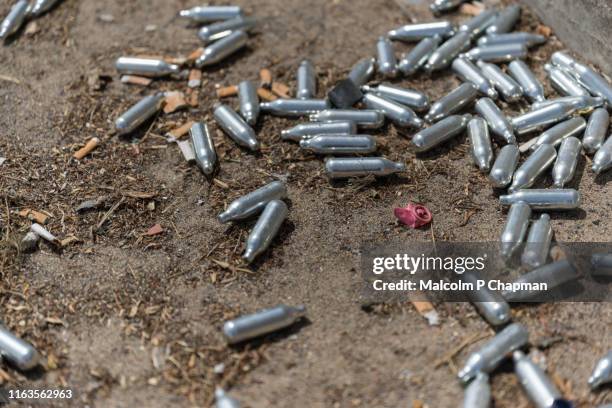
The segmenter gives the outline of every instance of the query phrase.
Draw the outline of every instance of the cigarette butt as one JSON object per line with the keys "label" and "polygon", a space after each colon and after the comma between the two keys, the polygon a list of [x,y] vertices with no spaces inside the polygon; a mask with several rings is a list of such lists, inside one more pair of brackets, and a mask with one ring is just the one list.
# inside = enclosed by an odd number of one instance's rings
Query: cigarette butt
{"label": "cigarette butt", "polygon": [[186,63],[187,62],[192,63],[203,54],[204,50],[204,48],[200,47],[188,55]]}
{"label": "cigarette butt", "polygon": [[35,223],[33,223],[30,228],[32,232],[33,232],[39,236],[47,241],[57,244],[59,241],[56,237],[43,227],[39,224]]}
{"label": "cigarette butt", "polygon": [[552,30],[550,27],[543,25],[538,25],[536,29],[536,33],[542,35],[546,37],[550,37],[552,34]]}
{"label": "cigarette butt", "polygon": [[260,86],[264,88],[270,89],[272,85],[272,74],[270,70],[265,68],[261,70],[260,71]]}
{"label": "cigarette butt", "polygon": [[273,82],[272,85],[272,92],[282,98],[290,98],[289,94],[290,90],[290,88],[286,85],[282,83],[278,82]]}
{"label": "cigarette butt", "polygon": [[551,259],[555,262],[567,259],[567,255],[563,249],[557,245],[555,245],[552,249],[551,247],[550,253]]}
{"label": "cigarette butt", "polygon": [[199,88],[201,85],[202,72],[200,70],[196,69],[192,69],[189,74],[188,85],[189,88]]}
{"label": "cigarette butt", "polygon": [[74,153],[73,156],[75,159],[80,160],[90,153],[91,151],[97,147],[100,141],[98,137],[93,137],[81,148]]}
{"label": "cigarette butt", "polygon": [[264,88],[258,88],[257,93],[259,97],[266,101],[273,101],[277,99],[278,99],[278,97],[268,90]]}
{"label": "cigarette butt", "polygon": [[238,87],[234,85],[230,86],[228,86],[217,89],[216,93],[218,98],[223,98],[237,95],[238,93]]}
{"label": "cigarette butt", "polygon": [[417,311],[422,315],[432,310],[434,310],[434,307],[432,303],[427,301],[412,301],[412,303]]}
{"label": "cigarette butt", "polygon": [[128,75],[123,75],[121,78],[121,82],[124,83],[143,86],[147,86],[151,84],[152,80],[151,78],[141,77],[142,76]]}
{"label": "cigarette butt", "polygon": [[188,59],[188,57],[166,57],[162,59],[170,64],[173,64],[181,66],[187,63]]}
{"label": "cigarette butt", "polygon": [[45,224],[48,218],[48,216],[47,215],[37,211],[30,209],[24,209],[18,212],[18,214],[23,217],[27,218],[36,222],[40,224]]}
{"label": "cigarette butt", "polygon": [[484,10],[484,6],[480,2],[480,6],[468,3],[463,3],[460,8],[459,11],[464,14],[475,16],[479,14]]}
{"label": "cigarette butt", "polygon": [[163,110],[165,114],[171,113],[188,106],[185,97],[184,93],[176,91],[171,92],[167,92],[165,98],[165,102]]}
{"label": "cigarette butt", "polygon": [[195,122],[194,121],[190,121],[180,126],[180,127],[170,130],[167,134],[170,136],[176,138],[174,139],[178,139],[187,134],[192,126]]}

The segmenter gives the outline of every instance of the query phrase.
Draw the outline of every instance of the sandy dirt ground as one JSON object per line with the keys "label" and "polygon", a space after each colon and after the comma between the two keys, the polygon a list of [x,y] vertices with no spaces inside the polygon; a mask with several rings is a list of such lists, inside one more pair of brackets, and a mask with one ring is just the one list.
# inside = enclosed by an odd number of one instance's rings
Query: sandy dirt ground
{"label": "sandy dirt ground", "polygon": [[[247,48],[219,66],[205,70],[198,107],[164,116],[127,139],[111,135],[114,119],[138,99],[157,90],[186,90],[185,80],[159,80],[146,88],[122,84],[112,64],[118,56],[130,54],[185,56],[200,45],[195,30],[175,17],[178,10],[195,4],[184,0],[118,1],[68,0],[36,22],[37,26],[0,48],[0,155],[8,159],[0,168],[1,310],[3,322],[42,351],[44,367],[26,376],[5,365],[0,372],[5,388],[73,389],[72,401],[27,402],[23,405],[121,407],[211,406],[214,386],[225,386],[248,407],[418,407],[419,401],[431,408],[459,406],[463,393],[454,375],[468,354],[481,343],[471,343],[447,364],[434,364],[466,339],[493,332],[469,304],[437,304],[442,324],[431,328],[409,303],[365,307],[359,302],[361,245],[370,242],[451,240],[496,241],[506,216],[485,177],[471,165],[465,135],[427,155],[415,156],[406,132],[389,126],[376,132],[382,155],[407,163],[409,172],[382,180],[330,183],[323,172],[322,160],[280,140],[279,131],[297,122],[264,116],[256,128],[263,147],[260,155],[241,150],[215,127],[211,116],[216,84],[233,85],[244,79],[256,80],[260,68],[269,67],[277,79],[294,87],[298,61],[307,57],[317,66],[320,96],[359,59],[374,54],[375,38],[402,23],[432,19],[425,6],[419,1],[277,0],[235,1],[262,20]],[[513,319],[525,324],[557,385],[582,408],[612,400],[610,389],[590,393],[585,382],[596,360],[612,346],[612,308],[609,304],[565,303],[516,308]],[[276,178],[288,181],[290,214],[273,246],[250,267],[243,266],[239,256],[254,221],[222,226],[214,218],[231,200]],[[584,157],[573,185],[583,193],[582,211],[553,215],[553,227],[558,241],[610,241],[611,173],[595,179]],[[220,331],[223,320],[280,303],[307,305],[308,321],[293,328],[237,348],[227,348]],[[185,163],[175,145],[167,145],[162,134],[190,119],[210,123],[222,165],[213,184],[193,166]],[[15,247],[31,223],[16,213],[25,208],[49,212],[48,229],[62,238],[77,238],[60,251],[43,243],[35,254],[20,254]],[[494,407],[530,407],[508,366],[492,378]],[[391,209],[412,200],[426,204],[435,216],[433,226],[417,231],[398,226]],[[433,101],[460,84],[450,72],[398,80],[397,84],[425,91]],[[543,65],[552,52],[563,47],[554,37],[529,57],[530,66],[544,79]],[[80,163],[71,159],[72,153],[94,135],[104,143]],[[83,201],[102,197],[100,207],[78,215],[74,209]],[[538,23],[526,9],[520,29],[534,30]],[[144,235],[157,222],[164,228],[161,235]],[[526,108],[524,104],[505,108],[510,115]],[[9,10],[9,1],[1,2],[0,16]],[[455,12],[453,19],[468,18]]]}

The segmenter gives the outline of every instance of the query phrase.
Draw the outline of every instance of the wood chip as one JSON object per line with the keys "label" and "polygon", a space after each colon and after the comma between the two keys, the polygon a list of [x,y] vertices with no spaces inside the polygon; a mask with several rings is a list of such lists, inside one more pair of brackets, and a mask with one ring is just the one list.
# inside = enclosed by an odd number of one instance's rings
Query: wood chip
{"label": "wood chip", "polygon": [[274,82],[272,85],[272,92],[282,98],[290,98],[289,91],[290,93],[290,88],[286,85],[282,83],[278,82]]}
{"label": "wood chip", "polygon": [[154,197],[157,196],[157,192],[143,192],[126,190],[121,192],[123,195],[128,197],[140,199],[149,199]]}
{"label": "wood chip", "polygon": [[19,215],[33,221],[37,222],[39,224],[45,224],[48,219],[48,215],[45,214],[31,209],[24,209],[20,211],[19,210],[18,216]]}
{"label": "wood chip", "polygon": [[166,114],[175,112],[177,110],[186,108],[188,105],[185,99],[184,92],[174,91],[172,92],[167,92],[165,98],[165,103],[163,109]]}
{"label": "wood chip", "polygon": [[80,160],[90,153],[92,151],[97,147],[100,141],[98,137],[93,137],[80,149],[76,151],[73,155],[74,159]]}
{"label": "wood chip", "polygon": [[484,9],[484,5],[481,4],[483,3],[465,3],[463,4],[462,4],[459,10],[461,13],[473,16],[475,16],[481,13]]}
{"label": "wood chip", "polygon": [[270,70],[265,68],[261,70],[259,74],[260,78],[260,87],[267,88],[265,89],[270,89],[272,85],[272,74]]}
{"label": "wood chip", "polygon": [[150,78],[140,76],[130,75],[123,75],[121,78],[121,82],[123,83],[142,86],[146,86],[150,85],[153,80]]}
{"label": "wood chip", "polygon": [[229,86],[218,88],[216,92],[218,98],[222,98],[234,96],[238,94],[238,87],[234,85],[230,86]]}
{"label": "wood chip", "polygon": [[168,136],[173,137],[176,139],[178,139],[187,134],[195,122],[194,121],[190,121],[180,126],[180,127],[170,130],[167,134]]}
{"label": "wood chip", "polygon": [[260,98],[266,101],[273,101],[278,99],[278,97],[268,90],[264,88],[258,88],[257,93]]}
{"label": "wood chip", "polygon": [[203,72],[198,69],[192,69],[189,74],[188,85],[188,87],[193,88],[198,88],[201,86],[202,80],[201,82],[202,77],[202,73]]}
{"label": "wood chip", "polygon": [[160,234],[164,231],[161,225],[159,224],[154,224],[145,234],[145,235],[150,236],[152,236]]}
{"label": "wood chip", "polygon": [[542,35],[546,37],[550,37],[552,34],[552,30],[550,27],[543,25],[538,25],[536,28],[536,33]]}

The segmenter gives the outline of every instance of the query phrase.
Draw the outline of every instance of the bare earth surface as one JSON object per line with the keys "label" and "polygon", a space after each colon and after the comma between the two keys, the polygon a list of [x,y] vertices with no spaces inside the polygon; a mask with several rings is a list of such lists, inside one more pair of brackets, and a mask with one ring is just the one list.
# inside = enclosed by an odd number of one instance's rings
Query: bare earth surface
{"label": "bare earth surface", "polygon": [[[139,98],[156,90],[186,90],[186,81],[160,80],[145,88],[121,84],[112,64],[118,56],[132,54],[184,56],[200,46],[195,29],[174,17],[178,10],[196,4],[181,0],[154,0],[147,2],[68,0],[36,22],[39,30],[0,47],[0,73],[17,81],[0,79],[0,155],[9,159],[0,167],[1,313],[7,326],[37,346],[44,356],[44,369],[27,377],[4,365],[0,374],[6,388],[70,388],[76,396],[70,402],[30,402],[37,406],[155,407],[211,405],[214,387],[222,384],[249,407],[409,407],[421,401],[431,408],[459,406],[463,394],[455,372],[478,343],[471,344],[455,356],[453,364],[433,364],[467,338],[492,332],[469,304],[440,304],[441,326],[431,328],[409,303],[363,308],[358,299],[360,285],[359,254],[361,244],[396,239],[411,241],[449,240],[494,241],[506,217],[485,177],[471,165],[465,136],[426,155],[415,157],[407,136],[390,125],[377,133],[381,154],[407,163],[410,172],[382,180],[330,184],[323,172],[322,161],[279,139],[280,130],[297,122],[264,116],[257,128],[263,147],[261,154],[246,153],[218,131],[210,118],[216,84],[232,85],[245,78],[256,80],[259,69],[269,66],[277,79],[294,87],[294,74],[301,58],[310,58],[318,69],[320,95],[359,59],[373,54],[376,37],[402,23],[432,19],[425,6],[416,1],[280,0],[235,1],[263,20],[245,50],[217,68],[205,70],[198,108],[159,117],[145,137],[146,127],[131,140],[110,135],[114,119]],[[596,360],[612,345],[612,306],[568,303],[517,308],[513,318],[527,325],[559,387],[582,408],[612,401],[611,389],[591,393],[585,382]],[[278,177],[287,181],[290,193],[290,214],[273,246],[250,267],[243,266],[239,257],[253,221],[232,226],[219,224],[214,218],[231,200]],[[583,157],[575,185],[583,194],[582,211],[552,216],[558,241],[609,241],[612,235],[611,172],[596,180]],[[225,319],[281,303],[307,305],[309,322],[239,348],[227,348],[219,330]],[[194,166],[186,165],[175,145],[167,145],[161,135],[189,119],[211,123],[221,161],[218,183],[210,183]],[[43,243],[34,255],[19,254],[14,248],[31,224],[16,213],[25,207],[51,213],[47,228],[61,238],[79,238],[59,251]],[[493,377],[494,407],[530,407],[509,367]],[[435,216],[433,226],[416,232],[397,225],[391,209],[410,201],[425,203]],[[433,80],[422,74],[396,83],[425,91],[433,101],[460,84],[451,73],[440,74]],[[552,52],[563,47],[554,37],[530,56],[530,66],[544,79],[542,66]],[[82,162],[71,160],[72,153],[93,135],[102,138],[103,144]],[[103,206],[80,215],[74,211],[80,202],[105,195]],[[521,22],[523,30],[534,30],[538,23],[527,9]],[[143,235],[156,222],[165,230],[160,236]],[[95,90],[98,74],[112,77],[101,90]],[[0,15],[7,14],[9,1],[0,4]],[[224,372],[217,375],[212,368],[223,362]],[[517,113],[525,105],[505,109]],[[97,227],[113,206],[115,210]]]}

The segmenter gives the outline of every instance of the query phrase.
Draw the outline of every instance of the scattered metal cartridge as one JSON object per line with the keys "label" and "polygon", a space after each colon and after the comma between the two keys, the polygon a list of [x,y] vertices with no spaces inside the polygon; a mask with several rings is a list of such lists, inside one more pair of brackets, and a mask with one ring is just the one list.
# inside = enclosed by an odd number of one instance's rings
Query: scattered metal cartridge
{"label": "scattered metal cartridge", "polygon": [[442,13],[447,12],[454,9],[458,7],[463,3],[468,0],[434,0],[432,4],[430,5],[430,9],[434,15],[438,15]]}
{"label": "scattered metal cartridge", "polygon": [[213,107],[214,111],[213,115],[218,124],[225,132],[229,136],[239,145],[247,148],[253,151],[258,151],[260,147],[260,144],[252,127],[248,124],[231,108],[229,106],[218,103]]}
{"label": "scattered metal cartridge", "polygon": [[603,97],[609,105],[612,105],[612,85],[599,74],[589,67],[576,61],[563,52],[557,52],[552,55],[551,60],[554,64],[560,66],[574,76],[574,78],[592,94]]}
{"label": "scattered metal cartridge", "polygon": [[424,117],[427,122],[432,123],[436,122],[458,112],[468,106],[475,101],[478,95],[478,89],[471,83],[464,83],[434,103],[431,107],[429,111]]}
{"label": "scattered metal cartridge", "polygon": [[533,103],[531,109],[533,111],[538,110],[556,103],[560,103],[580,114],[589,114],[597,108],[603,106],[604,102],[604,99],[600,97],[582,96],[568,96],[560,98],[551,99]]}
{"label": "scattered metal cartridge", "polygon": [[604,384],[612,382],[612,350],[610,350],[602,359],[598,361],[591,375],[588,380],[588,383],[591,388],[594,389]]}
{"label": "scattered metal cartridge", "polygon": [[511,314],[510,307],[503,297],[497,292],[490,290],[485,286],[479,288],[478,283],[481,278],[477,273],[469,271],[460,276],[462,281],[473,285],[476,289],[468,292],[468,296],[471,302],[478,310],[482,317],[491,325],[495,327],[503,325],[509,322],[511,318]]}
{"label": "scattered metal cartridge", "polygon": [[326,99],[278,99],[270,102],[261,102],[260,107],[261,111],[272,115],[284,117],[297,117],[310,115],[330,108],[330,102]]}
{"label": "scattered metal cartridge", "polygon": [[612,276],[612,253],[596,253],[591,255],[591,266],[593,267],[592,274],[596,276]]}
{"label": "scattered metal cartridge", "polygon": [[536,408],[552,408],[571,405],[556,405],[562,398],[561,393],[559,392],[543,370],[521,351],[514,351],[513,356],[515,372],[522,387]]}
{"label": "scattered metal cartridge", "polygon": [[433,22],[405,25],[396,29],[392,30],[387,33],[387,37],[391,40],[396,40],[408,42],[414,42],[437,36],[442,37],[450,37],[454,32],[453,24],[449,21],[435,21]]}
{"label": "scattered metal cartridge", "polygon": [[581,86],[578,82],[574,80],[572,76],[565,71],[550,64],[545,64],[544,67],[548,74],[549,79],[553,87],[559,94],[567,96],[590,96],[589,92]]}
{"label": "scattered metal cartridge", "polygon": [[379,38],[376,46],[378,59],[377,60],[377,66],[378,72],[384,76],[389,78],[393,78],[397,76],[398,72],[397,64],[397,60],[395,54],[392,43],[386,38],[381,36]]}
{"label": "scattered metal cartridge", "polygon": [[468,114],[464,115],[452,115],[434,124],[430,127],[422,130],[413,136],[412,143],[415,147],[416,152],[425,152],[451,139],[465,131],[466,127],[472,116]]}
{"label": "scattered metal cartridge", "polygon": [[376,151],[376,140],[371,135],[337,135],[330,134],[326,135],[320,135],[300,141],[300,147],[318,154],[364,154]]}
{"label": "scattered metal cartridge", "polygon": [[496,65],[482,61],[478,61],[477,65],[480,69],[484,77],[488,79],[494,86],[506,102],[515,102],[522,98],[523,94],[523,90],[519,84],[511,77],[505,73]]}
{"label": "scattered metal cartridge", "polygon": [[309,116],[311,121],[323,122],[334,121],[351,121],[357,124],[358,127],[367,128],[379,128],[383,126],[385,117],[383,113],[377,110],[338,109],[328,109]]}
{"label": "scattered metal cartridge", "polygon": [[470,45],[471,41],[470,34],[466,32],[459,32],[445,42],[432,53],[424,67],[426,71],[431,72],[443,69],[449,66],[454,59],[462,52],[466,50]]}
{"label": "scattered metal cartridge", "polygon": [[465,57],[471,60],[480,60],[490,62],[506,62],[519,58],[526,58],[528,50],[525,44],[519,43],[505,43],[507,44],[486,45],[473,48],[464,54]]}
{"label": "scattered metal cartridge", "polygon": [[490,170],[493,159],[493,151],[488,126],[485,120],[479,117],[474,117],[468,122],[467,129],[470,142],[473,161],[478,166],[481,171],[486,172]]}
{"label": "scattered metal cartridge", "polygon": [[553,233],[550,221],[550,216],[547,214],[542,214],[538,220],[532,223],[527,239],[525,247],[521,256],[521,263],[523,267],[529,270],[543,266],[547,261],[550,249]]}
{"label": "scattered metal cartridge", "polygon": [[598,108],[593,111],[590,116],[585,129],[583,139],[583,146],[586,153],[591,154],[595,153],[602,145],[607,134],[610,122],[610,117],[606,108]]}
{"label": "scattered metal cartridge", "polygon": [[195,122],[190,129],[190,135],[196,162],[205,175],[211,175],[215,168],[217,161],[217,156],[213,140],[206,124]]}
{"label": "scattered metal cartridge", "polygon": [[421,111],[429,109],[429,101],[427,95],[419,91],[399,87],[389,84],[381,84],[376,87],[366,85],[362,87],[362,91],[364,92],[377,94],[383,97],[407,106],[418,111]]}
{"label": "scattered metal cartridge", "polygon": [[40,360],[40,356],[36,349],[29,343],[17,337],[7,328],[1,325],[0,326],[0,355],[5,359],[9,361],[22,371],[27,371],[37,366]]}
{"label": "scattered metal cartridge", "polygon": [[552,171],[552,175],[554,183],[553,184],[555,188],[562,188],[574,178],[575,172],[577,166],[580,153],[582,146],[580,140],[575,137],[570,137],[563,140],[559,149],[558,156]]}
{"label": "scattered metal cartridge", "polygon": [[509,189],[510,192],[528,188],[534,184],[538,177],[542,176],[546,171],[554,162],[557,157],[556,149],[553,146],[545,144],[538,147],[515,172],[513,177],[513,181]]}
{"label": "scattered metal cartridge", "polygon": [[528,229],[529,219],[531,215],[531,209],[528,204],[523,202],[513,203],[510,208],[505,226],[500,238],[501,255],[507,260],[511,258],[514,253],[521,245],[526,235]]}
{"label": "scattered metal cartridge", "polygon": [[349,74],[348,78],[352,80],[355,85],[360,86],[365,84],[371,79],[375,72],[376,62],[375,58],[366,58],[359,61],[354,65]]}
{"label": "scattered metal cartridge", "polygon": [[242,9],[238,6],[200,6],[180,11],[178,16],[189,19],[195,22],[207,22],[221,20],[226,20],[242,16]]}
{"label": "scattered metal cartridge", "polygon": [[514,144],[510,144],[505,146],[500,150],[499,154],[494,163],[489,175],[489,179],[495,188],[505,188],[510,184],[520,158],[520,154],[518,146]]}
{"label": "scattered metal cartridge", "polygon": [[240,29],[232,32],[227,36],[211,44],[205,48],[201,56],[196,59],[195,63],[196,67],[200,68],[206,66],[213,65],[220,62],[232,54],[236,52],[245,46],[248,38],[246,33]]}
{"label": "scattered metal cartridge", "polygon": [[115,121],[115,125],[117,132],[121,135],[127,134],[133,131],[147,120],[159,112],[160,109],[164,100],[164,93],[158,93],[154,95],[147,96],[131,107]]}
{"label": "scattered metal cartridge", "polygon": [[215,391],[215,408],[240,408],[240,405],[238,401],[230,396],[221,388],[217,388]]}
{"label": "scattered metal cartridge", "polygon": [[551,145],[555,147],[561,144],[562,141],[570,137],[578,137],[583,133],[586,127],[586,121],[581,117],[574,117],[558,124],[552,127],[540,135],[531,149],[534,150],[545,144]]}
{"label": "scattered metal cartridge", "polygon": [[581,197],[579,192],[574,189],[529,189],[516,191],[510,194],[499,196],[500,204],[508,206],[518,202],[524,201],[534,210],[569,210],[579,208],[581,201]]}
{"label": "scattered metal cartridge", "polygon": [[303,60],[298,68],[297,75],[297,98],[302,99],[310,99],[316,97],[316,77],[315,70],[312,64],[307,60]]}
{"label": "scattered metal cartridge", "polygon": [[208,43],[219,40],[226,37],[232,33],[233,31],[240,30],[247,32],[256,25],[256,19],[252,17],[246,17],[240,16],[238,17],[215,23],[201,28],[198,33],[198,37],[205,43]]}
{"label": "scattered metal cartridge", "polygon": [[518,135],[522,135],[528,133],[538,130],[561,121],[565,119],[577,110],[571,105],[557,102],[543,107],[539,109],[530,111],[511,119],[511,123],[515,131]]}
{"label": "scattered metal cartridge", "polygon": [[37,17],[43,14],[48,11],[56,5],[60,0],[35,0],[29,8],[28,11],[28,15],[32,17]]}
{"label": "scattered metal cartridge", "polygon": [[224,323],[223,328],[223,332],[229,344],[234,344],[274,332],[287,327],[293,324],[304,317],[307,309],[303,306],[292,307],[281,304],[273,308],[265,309],[253,314],[242,316]]}
{"label": "scattered metal cartridge", "polygon": [[466,21],[461,24],[458,29],[459,32],[466,32],[470,34],[472,38],[476,38],[485,32],[495,21],[497,17],[497,11],[493,9],[485,9],[477,15]]}
{"label": "scattered metal cartridge", "polygon": [[508,66],[508,71],[513,78],[517,81],[522,88],[525,96],[531,100],[532,102],[545,100],[544,89],[542,85],[535,76],[524,61],[520,60],[513,60]]}
{"label": "scattered metal cartridge", "polygon": [[533,46],[542,44],[547,41],[546,37],[536,34],[525,32],[514,32],[512,33],[494,35],[490,35],[480,38],[477,43],[479,47],[509,44],[523,44],[528,48]]}
{"label": "scattered metal cartridge", "polygon": [[478,67],[468,60],[464,58],[458,58],[453,61],[452,66],[453,72],[459,76],[464,81],[473,83],[481,93],[493,99],[497,99],[498,94],[493,85],[483,74]]}
{"label": "scattered metal cartridge", "polygon": [[382,157],[366,157],[364,158],[328,158],[325,162],[325,168],[328,175],[331,179],[365,176],[371,175],[378,176],[386,176],[395,173],[407,171],[404,163],[394,162]]}
{"label": "scattered metal cartridge", "polygon": [[127,74],[151,77],[160,77],[172,74],[178,74],[180,71],[180,67],[174,64],[170,64],[163,60],[134,57],[119,57],[115,64],[117,71],[123,74]]}
{"label": "scattered metal cartridge", "polygon": [[358,129],[354,121],[337,121],[335,122],[321,122],[305,123],[297,125],[292,128],[281,131],[281,139],[286,140],[299,141],[305,139],[324,134],[355,134]]}
{"label": "scattered metal cartridge", "polygon": [[409,76],[415,74],[420,68],[424,66],[427,61],[439,45],[441,41],[441,37],[436,35],[436,36],[423,39],[409,52],[403,55],[398,64],[398,68],[404,75]]}
{"label": "scattered metal cartridge", "polygon": [[[521,275],[518,279],[513,282],[513,286],[520,287],[525,287],[524,289],[512,290],[506,290],[502,292],[503,297],[509,302],[518,302],[543,301],[548,292],[564,284],[575,280],[579,277],[578,272],[568,260],[565,259],[544,265],[525,274]],[[545,284],[546,288],[541,290],[537,289],[537,285],[528,285],[531,283]]]}
{"label": "scattered metal cartridge", "polygon": [[489,382],[489,375],[482,373],[478,373],[472,381],[466,386],[464,398],[463,408],[490,408],[491,398],[491,388]]}
{"label": "scattered metal cartridge", "polygon": [[593,158],[592,170],[597,174],[599,174],[606,170],[612,168],[612,137],[611,135],[595,154]]}
{"label": "scattered metal cartridge", "polygon": [[260,110],[259,99],[257,92],[257,86],[251,81],[246,80],[239,83],[238,90],[240,109],[240,114],[249,125],[255,125],[258,119]]}
{"label": "scattered metal cartridge", "polygon": [[497,17],[490,27],[487,28],[486,33],[490,35],[501,34],[510,32],[513,28],[520,18],[521,14],[521,5],[512,5],[505,8],[499,12]]}
{"label": "scattered metal cartridge", "polygon": [[250,217],[262,211],[268,202],[275,200],[280,200],[287,197],[287,190],[285,184],[279,181],[274,181],[250,193],[232,201],[225,211],[218,215],[218,220],[222,223],[245,219]]}
{"label": "scattered metal cartridge", "polygon": [[493,371],[505,357],[509,353],[522,347],[528,342],[529,335],[527,329],[519,323],[513,323],[502,330],[493,338],[486,343],[478,350],[472,353],[468,358],[463,368],[459,371],[458,376],[460,380],[466,383],[473,378],[479,373],[489,373]]}
{"label": "scattered metal cartridge", "polygon": [[509,144],[516,144],[516,139],[510,122],[496,104],[489,98],[482,98],[476,102],[475,108],[478,114],[482,116],[487,122],[492,133],[500,138]]}
{"label": "scattered metal cartridge", "polygon": [[246,243],[246,248],[242,257],[247,263],[251,263],[256,257],[267,249],[277,234],[281,226],[287,215],[288,211],[287,205],[283,201],[277,200],[273,200],[268,202],[249,236]]}
{"label": "scattered metal cartridge", "polygon": [[29,6],[28,0],[19,0],[13,5],[8,14],[5,18],[0,25],[0,39],[5,39],[19,30],[19,29],[24,22],[26,18]]}
{"label": "scattered metal cartridge", "polygon": [[413,110],[403,105],[381,96],[371,93],[366,93],[363,98],[363,102],[368,109],[379,110],[391,121],[398,126],[403,127],[421,128],[424,124],[423,120],[419,118]]}

